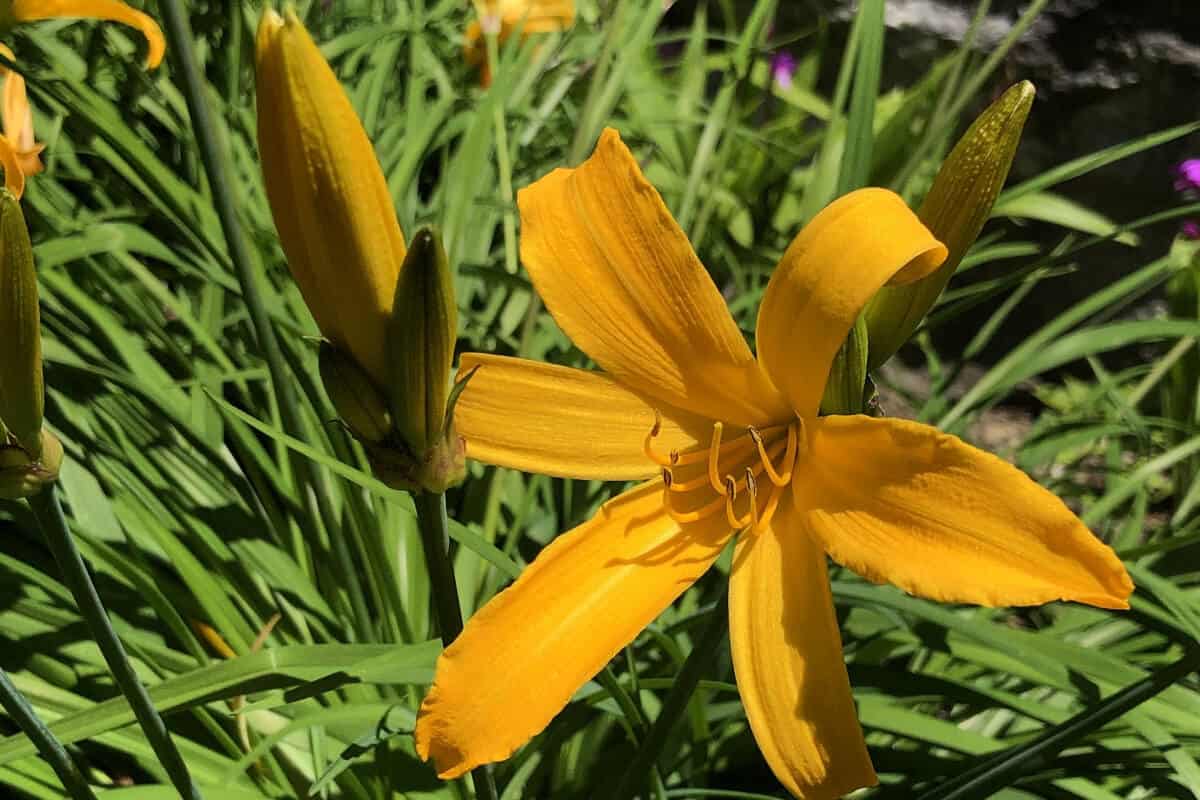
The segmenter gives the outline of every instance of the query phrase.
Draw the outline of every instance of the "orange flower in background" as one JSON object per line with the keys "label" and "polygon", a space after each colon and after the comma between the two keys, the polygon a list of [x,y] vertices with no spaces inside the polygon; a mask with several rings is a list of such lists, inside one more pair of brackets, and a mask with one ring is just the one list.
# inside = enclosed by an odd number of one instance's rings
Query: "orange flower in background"
{"label": "orange flower in background", "polygon": [[[35,142],[32,111],[29,104],[24,77],[19,74],[0,65],[0,79],[3,83],[2,101],[0,108],[3,136],[13,146],[21,173],[27,178],[40,173],[44,168],[39,156],[45,145]],[[9,47],[0,43],[0,54],[15,62],[15,56]]]}
{"label": "orange flower in background", "polygon": [[485,87],[491,84],[491,75],[488,63],[485,33],[490,30],[496,31],[501,44],[519,29],[523,37],[530,34],[554,32],[564,30],[573,24],[575,17],[575,0],[484,0],[476,3],[479,17],[468,26],[464,48],[464,57],[469,66],[478,66],[481,70],[481,82]]}
{"label": "orange flower in background", "polygon": [[534,285],[561,329],[604,370],[595,372],[491,355],[464,355],[461,370],[479,368],[460,398],[456,420],[472,458],[521,470],[571,478],[614,480],[651,479],[610,501],[590,520],[548,545],[515,583],[481,608],[439,660],[433,686],[422,704],[415,732],[417,752],[447,779],[508,755],[543,729],[580,687],[705,572],[736,534],[730,581],[729,624],[735,674],[752,732],[777,778],[798,798],[832,798],[877,782],[855,713],[826,571],[826,555],[866,577],[938,601],[1029,606],[1061,599],[1124,609],[1133,586],[1120,560],[1059,499],[1009,464],[929,425],[863,416],[817,416],[830,365],[863,307],[883,285],[910,283],[936,270],[948,253],[896,194],[880,189],[861,189],[830,204],[795,238],[775,270],[758,311],[756,358],[678,225],[615,131],[608,130],[582,167],[557,170],[520,193],[522,256]]}
{"label": "orange flower in background", "polygon": [[[26,178],[40,173],[44,168],[39,156],[45,147],[35,141],[32,111],[28,100],[25,78],[16,72],[0,65],[0,79],[4,83],[0,118],[2,130],[0,137],[0,160],[5,172],[5,187],[19,199],[23,194]],[[51,18],[77,17],[116,21],[137,29],[146,39],[148,45],[147,66],[152,69],[160,64],[165,51],[165,40],[157,23],[147,15],[115,0],[10,0],[6,3],[0,2],[0,30],[9,30],[13,25]],[[16,60],[13,50],[0,43],[0,53],[12,62]]]}
{"label": "orange flower in background", "polygon": [[160,64],[165,52],[165,40],[159,26],[151,17],[117,0],[10,0],[0,5],[0,28],[9,28],[15,24],[54,18],[82,18],[107,20],[121,23],[140,31],[148,43],[147,66],[152,69]]}

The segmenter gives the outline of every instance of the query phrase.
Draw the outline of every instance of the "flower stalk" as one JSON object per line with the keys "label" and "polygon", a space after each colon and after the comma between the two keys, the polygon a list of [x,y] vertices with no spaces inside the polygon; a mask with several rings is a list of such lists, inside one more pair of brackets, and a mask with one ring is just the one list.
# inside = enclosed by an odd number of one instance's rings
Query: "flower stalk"
{"label": "flower stalk", "polygon": [[139,680],[115,631],[85,563],[72,537],[55,488],[51,487],[26,499],[84,619],[104,658],[119,688],[129,703],[141,728],[172,783],[185,800],[202,800],[202,795],[191,777],[186,764],[171,738],[163,720],[154,706],[146,689]]}
{"label": "flower stalk", "polygon": [[[448,517],[444,493],[418,492],[412,495],[431,585],[433,600],[440,638],[447,648],[463,630],[463,618],[452,560],[449,551]],[[498,795],[489,767],[485,765],[471,771],[478,800],[497,800]]]}
{"label": "flower stalk", "polygon": [[12,682],[7,673],[0,669],[0,705],[29,739],[59,778],[72,800],[97,800],[95,795],[77,766],[63,746],[36,713],[28,701]]}

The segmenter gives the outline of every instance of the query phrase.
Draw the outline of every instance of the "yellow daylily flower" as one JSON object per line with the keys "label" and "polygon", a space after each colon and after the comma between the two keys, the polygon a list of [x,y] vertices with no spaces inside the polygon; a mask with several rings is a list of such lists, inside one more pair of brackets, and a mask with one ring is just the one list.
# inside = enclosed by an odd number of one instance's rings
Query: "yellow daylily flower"
{"label": "yellow daylily flower", "polygon": [[[4,83],[0,114],[1,139],[0,146],[0,161],[5,171],[5,188],[19,199],[23,194],[26,178],[40,173],[44,168],[39,156],[45,147],[35,141],[32,112],[28,100],[25,80],[21,74],[0,65],[0,79]],[[145,36],[148,44],[148,67],[155,68],[160,64],[165,50],[165,40],[156,22],[147,15],[115,0],[0,0],[0,30],[6,31],[15,24],[51,18],[74,17],[102,19],[120,22],[137,29]],[[0,53],[12,62],[16,60],[13,51],[7,46],[0,43]]]}
{"label": "yellow daylily flower", "polygon": [[481,82],[486,86],[490,84],[491,79],[487,61],[485,31],[496,30],[501,44],[519,29],[522,36],[564,30],[573,24],[576,12],[574,0],[483,0],[476,3],[479,17],[467,27],[464,48],[464,58],[470,66],[480,66],[483,71]]}
{"label": "yellow daylily flower", "polygon": [[[23,76],[0,65],[0,78],[3,82],[3,93],[0,102],[0,120],[2,124],[2,135],[14,147],[21,172],[26,178],[38,174],[44,170],[40,157],[45,145],[35,142],[32,111],[28,99],[25,80]],[[15,62],[15,56],[8,46],[0,43],[0,54]]]}
{"label": "yellow daylily flower", "polygon": [[1021,606],[1065,599],[1113,609],[1125,608],[1133,586],[1120,560],[1059,499],[1006,462],[928,426],[908,421],[857,416],[817,416],[831,362],[864,305],[881,286],[917,280],[938,268],[948,253],[895,194],[881,189],[858,190],[829,205],[794,239],[772,276],[758,315],[756,359],[679,226],[616,132],[608,130],[582,167],[557,170],[520,193],[522,256],[537,290],[563,331],[604,370],[592,372],[491,355],[464,355],[461,369],[479,368],[460,399],[456,418],[471,457],[495,464],[568,478],[651,479],[605,504],[594,518],[549,544],[514,584],[483,607],[439,660],[433,686],[421,706],[415,733],[417,751],[446,779],[507,756],[546,726],[577,690],[709,568],[731,538],[738,534],[730,578],[730,636],[736,677],[752,731],[777,778],[798,798],[833,798],[876,781],[854,708],[826,571],[826,555],[864,576],[937,601]]}
{"label": "yellow daylily flower", "polygon": [[115,21],[136,29],[145,37],[148,45],[147,66],[152,69],[160,64],[165,52],[165,40],[159,26],[151,17],[117,0],[9,0],[0,3],[0,27],[8,28],[15,24],[54,18],[83,18]]}

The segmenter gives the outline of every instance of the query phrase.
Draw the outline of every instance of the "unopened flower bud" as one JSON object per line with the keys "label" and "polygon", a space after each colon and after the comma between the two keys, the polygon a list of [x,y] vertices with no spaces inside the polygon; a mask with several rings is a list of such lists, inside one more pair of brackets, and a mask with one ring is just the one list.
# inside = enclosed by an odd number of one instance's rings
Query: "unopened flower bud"
{"label": "unopened flower bud", "polygon": [[415,453],[423,453],[440,444],[444,434],[453,355],[457,336],[457,312],[452,275],[440,238],[432,228],[422,228],[413,238],[397,283],[392,316],[389,322],[388,353],[391,370],[389,389],[395,425],[402,438]]}
{"label": "unopened flower bud", "polygon": [[383,393],[354,359],[330,342],[322,342],[319,353],[319,367],[322,381],[331,400],[340,417],[356,438],[365,443],[377,444],[385,440],[392,432],[392,419]]}
{"label": "unopened flower bud", "polygon": [[869,368],[873,369],[888,360],[912,335],[935,303],[987,220],[1006,179],[1035,95],[1031,82],[1023,81],[1008,90],[976,119],[944,162],[917,215],[950,253],[942,266],[924,279],[906,285],[885,287],[876,294],[864,313],[869,331],[870,351]]}
{"label": "unopened flower bud", "polygon": [[268,8],[262,16],[256,41],[256,74],[259,150],[269,203],[288,264],[305,301],[324,337],[345,350],[380,387],[388,381],[386,342],[397,277],[407,249],[386,182],[373,147],[342,86],[301,21],[291,10],[283,17]]}
{"label": "unopened flower bud", "polygon": [[34,460],[40,455],[44,402],[38,291],[31,244],[20,205],[16,197],[6,190],[0,190],[0,419],[10,438]]}

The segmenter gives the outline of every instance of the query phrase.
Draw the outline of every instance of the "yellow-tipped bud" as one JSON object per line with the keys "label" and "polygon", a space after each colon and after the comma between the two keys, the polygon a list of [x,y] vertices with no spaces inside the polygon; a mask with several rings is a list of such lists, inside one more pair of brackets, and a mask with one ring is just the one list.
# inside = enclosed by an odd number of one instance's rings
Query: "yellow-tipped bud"
{"label": "yellow-tipped bud", "polygon": [[114,21],[135,28],[146,38],[148,48],[147,67],[154,69],[161,63],[165,50],[165,40],[160,28],[152,18],[118,0],[0,0],[0,33],[6,32],[19,23],[55,18],[84,18]]}
{"label": "yellow-tipped bud", "polygon": [[385,386],[389,376],[385,346],[399,272],[407,251],[383,174],[370,142],[342,86],[299,19],[289,11],[285,19],[269,9],[263,14],[257,35],[256,66],[259,149],[270,206],[293,275],[323,335],[354,358],[377,385]]}
{"label": "yellow-tipped bud", "polygon": [[835,357],[831,367],[820,409],[823,415],[858,414],[863,412],[868,359],[868,334],[865,319],[860,315]]}
{"label": "yellow-tipped bud", "polygon": [[379,388],[353,359],[331,343],[325,342],[320,347],[319,362],[320,373],[324,386],[340,417],[356,438],[365,443],[377,444],[384,441],[392,432],[392,421],[385,397]]}
{"label": "yellow-tipped bud", "polygon": [[388,383],[396,427],[403,439],[415,453],[424,453],[439,444],[445,431],[447,398],[449,393],[452,362],[457,333],[457,311],[453,283],[446,254],[437,232],[424,227],[414,236],[397,284],[388,340],[391,379]]}
{"label": "yellow-tipped bud", "polygon": [[34,460],[40,455],[44,400],[37,277],[33,261],[32,247],[19,202],[9,191],[0,189],[0,417],[11,439]]}
{"label": "yellow-tipped bud", "polygon": [[910,338],[934,304],[981,230],[1006,179],[1035,95],[1034,85],[1024,80],[1008,90],[977,118],[944,162],[918,213],[919,218],[948,249],[949,255],[941,267],[926,278],[903,286],[883,287],[872,300],[864,313],[869,330],[870,352],[869,367],[873,369],[886,361]]}

